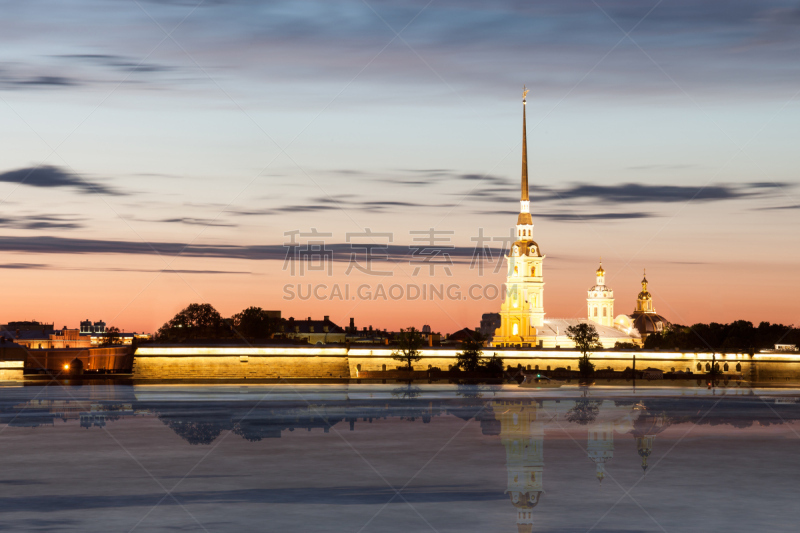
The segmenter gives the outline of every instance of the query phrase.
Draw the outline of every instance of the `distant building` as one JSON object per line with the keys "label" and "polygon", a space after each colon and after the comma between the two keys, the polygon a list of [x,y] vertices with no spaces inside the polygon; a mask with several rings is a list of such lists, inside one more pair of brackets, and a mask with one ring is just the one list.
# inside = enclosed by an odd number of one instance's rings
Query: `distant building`
{"label": "distant building", "polygon": [[391,336],[386,330],[382,330],[372,327],[374,326],[364,327],[360,330],[355,326],[355,320],[351,317],[349,322],[349,326],[346,329],[346,334],[345,341],[351,344],[388,344],[388,340]]}
{"label": "distant building", "polygon": [[80,334],[104,334],[106,331],[106,323],[101,320],[94,323],[88,319],[80,322]]}
{"label": "distant building", "polygon": [[774,350],[777,351],[781,351],[792,352],[797,351],[797,346],[794,344],[775,344],[774,346]]}
{"label": "distant building", "polygon": [[488,339],[493,338],[496,329],[500,327],[501,320],[499,313],[483,313],[480,324],[480,333]]}
{"label": "distant building", "polygon": [[43,333],[52,332],[54,329],[54,323],[43,323],[36,321],[13,321],[4,325],[0,325],[0,331],[7,331],[14,335],[17,331],[21,332],[25,332],[29,331]]}
{"label": "distant building", "polygon": [[325,315],[323,320],[312,320],[310,316],[305,320],[295,320],[292,316],[284,323],[284,332],[287,337],[298,339],[305,339],[309,344],[316,345],[321,345],[333,343],[344,343],[346,339],[346,334],[345,330],[331,321],[329,316]]}
{"label": "distant building", "polygon": [[78,329],[67,329],[66,326],[62,330],[41,332],[39,331],[20,331],[10,335],[5,330],[3,334],[6,338],[20,345],[32,350],[41,349],[47,349],[88,348],[92,346],[91,340],[87,337],[81,336]]}
{"label": "distant building", "polygon": [[[92,322],[87,320],[80,323],[80,329],[70,329],[65,326],[60,330],[53,330],[53,324],[45,324],[34,321],[14,322],[0,326],[0,337],[32,350],[45,349],[67,349],[96,347],[102,345],[106,339],[105,335],[107,331],[106,323],[102,321]],[[143,340],[150,340],[153,335],[145,333],[128,333],[120,332],[118,339],[118,345],[131,345],[134,339]]]}

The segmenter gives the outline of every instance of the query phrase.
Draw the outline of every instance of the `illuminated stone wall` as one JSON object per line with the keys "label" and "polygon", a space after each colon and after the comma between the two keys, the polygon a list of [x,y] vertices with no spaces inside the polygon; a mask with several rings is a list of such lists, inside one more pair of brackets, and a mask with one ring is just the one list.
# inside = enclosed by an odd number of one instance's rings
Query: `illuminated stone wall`
{"label": "illuminated stone wall", "polygon": [[146,347],[138,349],[135,355],[133,371],[136,379],[265,379],[319,378],[336,379],[350,377],[346,349],[302,348],[256,348],[204,347],[170,348]]}
{"label": "illuminated stone wall", "polygon": [[0,361],[0,381],[21,381],[23,378],[23,371],[24,361]]}
{"label": "illuminated stone wall", "polygon": [[[393,351],[390,347],[352,349],[315,347],[166,347],[151,346],[138,348],[134,361],[134,376],[139,379],[223,379],[264,378],[357,378],[360,371],[392,370],[404,364],[391,358]],[[681,370],[704,374],[712,363],[712,353],[648,352],[632,352],[602,351],[592,354],[591,359],[598,370],[610,369],[620,371],[633,366],[632,357],[636,354],[636,369],[656,368],[665,372]],[[729,373],[741,373],[746,380],[751,377],[751,367],[755,362],[756,370],[752,374],[757,380],[772,381],[800,378],[800,354],[757,354],[752,358],[747,354],[717,354],[714,359],[723,371]],[[525,370],[554,370],[558,368],[577,370],[579,352],[563,350],[504,350],[491,348],[484,351],[486,357],[495,353],[504,359],[504,366],[521,367]],[[456,364],[457,349],[422,349],[422,359],[414,364],[414,370],[426,370],[432,368],[447,370]]]}
{"label": "illuminated stone wall", "polygon": [[[591,354],[591,359],[598,369],[624,370],[632,365],[632,357],[636,355],[636,369],[655,368],[668,372],[673,369],[678,370],[697,372],[697,363],[701,364],[702,372],[705,372],[705,364],[712,362],[712,353],[649,352],[621,352],[604,351]],[[506,367],[511,366],[515,368],[520,365],[526,370],[535,370],[537,366],[541,370],[561,368],[576,370],[580,352],[561,350],[506,350],[489,348],[484,350],[484,356],[488,357],[495,353],[502,358]],[[348,353],[351,374],[354,378],[359,367],[363,371],[382,370],[385,364],[388,371],[404,364],[393,359],[391,348],[375,349],[353,349]],[[426,370],[430,367],[437,367],[444,371],[456,364],[457,349],[421,350],[424,358],[413,365],[416,370]],[[749,371],[750,356],[746,354],[716,354],[716,361],[722,367],[728,362],[729,372],[735,372],[736,364],[741,364],[742,372]],[[766,354],[757,354],[755,360],[762,360]]]}

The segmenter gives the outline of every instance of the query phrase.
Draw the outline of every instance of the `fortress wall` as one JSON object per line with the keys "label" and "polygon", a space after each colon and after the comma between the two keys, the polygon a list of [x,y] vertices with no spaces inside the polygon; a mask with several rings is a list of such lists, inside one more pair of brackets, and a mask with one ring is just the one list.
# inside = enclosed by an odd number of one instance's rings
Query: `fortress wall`
{"label": "fortress wall", "polygon": [[[636,356],[636,369],[655,368],[668,372],[672,369],[686,371],[698,372],[697,363],[701,365],[701,372],[705,372],[705,363],[712,363],[712,353],[705,353],[600,351],[591,354],[590,359],[598,369],[624,370],[633,366],[633,356]],[[538,365],[540,370],[562,368],[576,370],[581,353],[571,350],[509,350],[488,348],[484,350],[485,358],[495,354],[502,358],[505,367],[522,365],[523,369],[535,370]],[[388,371],[404,364],[391,358],[392,350],[387,348],[370,350],[364,349],[351,349],[348,356],[351,376],[355,377],[360,364],[362,371],[371,371],[382,370],[384,364]],[[426,370],[431,366],[446,370],[456,363],[457,349],[448,350],[440,349],[421,349],[422,359],[414,364],[415,370]],[[728,362],[729,372],[736,372],[736,364],[740,364],[742,373],[749,372],[751,360],[748,354],[716,354],[716,361],[722,367]],[[757,354],[756,359],[763,355]],[[800,364],[800,357],[796,358]]]}
{"label": "fortress wall", "polygon": [[[261,378],[356,378],[359,371],[393,370],[404,363],[392,359],[393,349],[381,347],[373,349],[363,348],[284,347],[167,347],[149,346],[138,348],[134,360],[134,376],[138,379],[226,379]],[[591,359],[598,370],[609,368],[620,371],[633,366],[632,358],[636,355],[636,369],[656,368],[666,372],[677,370],[706,373],[706,364],[712,363],[712,353],[616,351],[600,351],[592,354]],[[781,381],[800,378],[800,354],[757,354],[753,357],[743,353],[717,354],[713,358],[722,370],[728,363],[728,373],[741,373],[745,379],[760,381]],[[490,348],[483,351],[486,358],[495,353],[504,360],[504,366],[535,370],[538,365],[540,370],[563,368],[577,369],[580,353],[572,350],[507,350]],[[426,348],[421,351],[422,359],[414,364],[415,370],[426,370],[431,367],[447,370],[456,363],[457,349],[442,349]]]}
{"label": "fortress wall", "polygon": [[339,356],[332,357],[314,356],[236,356],[227,355],[181,356],[137,356],[135,356],[133,372],[136,379],[245,379],[310,378],[350,378],[347,357]]}
{"label": "fortress wall", "polygon": [[23,373],[24,361],[0,361],[0,381],[19,381],[23,380]]}

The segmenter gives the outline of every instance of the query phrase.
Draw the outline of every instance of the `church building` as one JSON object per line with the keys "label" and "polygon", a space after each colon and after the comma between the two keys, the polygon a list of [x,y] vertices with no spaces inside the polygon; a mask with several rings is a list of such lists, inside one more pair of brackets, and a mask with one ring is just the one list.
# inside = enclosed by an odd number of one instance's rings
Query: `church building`
{"label": "church building", "polygon": [[642,281],[643,290],[639,295],[636,309],[632,315],[621,315],[614,317],[614,292],[605,282],[605,271],[601,263],[596,272],[596,284],[588,290],[586,318],[564,319],[546,319],[544,309],[543,255],[539,246],[533,239],[533,225],[530,206],[528,179],[526,126],[526,98],[528,90],[523,93],[522,156],[520,209],[516,226],[516,240],[511,247],[507,256],[507,279],[504,297],[499,315],[501,324],[495,331],[491,344],[495,347],[516,347],[573,348],[574,344],[567,336],[567,328],[580,323],[592,323],[597,331],[603,348],[614,348],[617,343],[630,343],[641,345],[647,335],[660,332],[669,327],[669,322],[655,312],[650,294],[647,290],[647,278]]}

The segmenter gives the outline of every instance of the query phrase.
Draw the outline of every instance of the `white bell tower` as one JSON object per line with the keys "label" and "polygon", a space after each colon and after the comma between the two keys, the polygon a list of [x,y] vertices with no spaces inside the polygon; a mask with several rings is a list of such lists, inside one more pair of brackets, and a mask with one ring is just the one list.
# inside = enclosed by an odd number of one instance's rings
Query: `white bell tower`
{"label": "white bell tower", "polygon": [[605,273],[601,262],[599,267],[596,272],[596,285],[590,288],[588,292],[587,302],[588,312],[588,319],[593,322],[602,326],[613,327],[614,321],[614,301],[613,290],[605,284]]}

